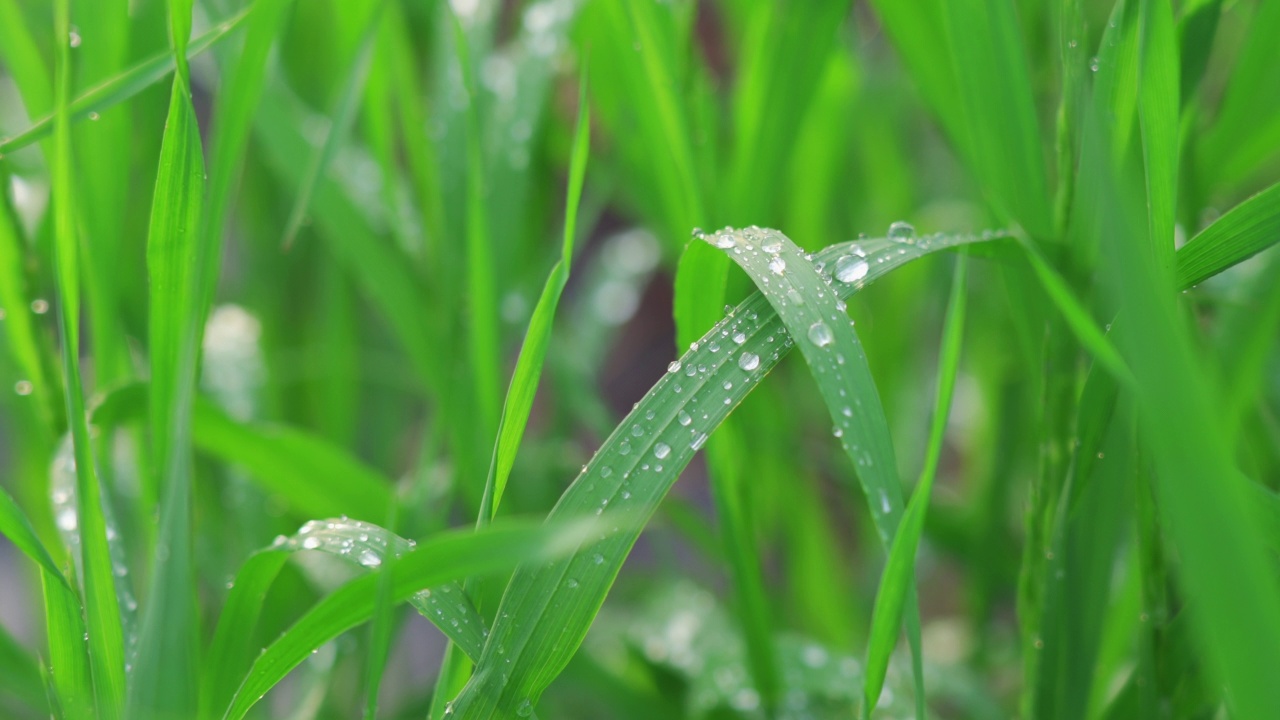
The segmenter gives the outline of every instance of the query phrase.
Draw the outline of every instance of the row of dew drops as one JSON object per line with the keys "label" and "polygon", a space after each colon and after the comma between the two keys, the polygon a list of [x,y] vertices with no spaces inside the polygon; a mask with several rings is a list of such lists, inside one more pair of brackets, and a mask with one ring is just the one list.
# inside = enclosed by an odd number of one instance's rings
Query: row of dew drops
{"label": "row of dew drops", "polygon": [[[24,379],[20,379],[14,383],[14,391],[17,395],[25,397],[32,395],[35,390],[35,386],[30,380]],[[44,315],[49,311],[50,307],[48,301],[41,298],[37,298],[30,303],[30,311],[36,315]],[[7,317],[6,311],[0,307],[0,321],[4,321]]]}

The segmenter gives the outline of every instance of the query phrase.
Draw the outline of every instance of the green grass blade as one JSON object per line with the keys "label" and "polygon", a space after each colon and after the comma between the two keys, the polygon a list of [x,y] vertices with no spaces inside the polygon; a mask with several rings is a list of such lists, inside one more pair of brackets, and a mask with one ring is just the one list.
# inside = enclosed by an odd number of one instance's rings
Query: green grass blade
{"label": "green grass blade", "polygon": [[[392,599],[402,603],[424,588],[472,577],[503,571],[521,562],[538,559],[545,562],[569,550],[584,534],[584,526],[536,525],[526,524],[495,526],[474,533],[452,532],[439,535],[418,544],[415,551],[406,555],[389,570],[393,577]],[[348,583],[319,602],[268,648],[254,663],[224,715],[224,720],[238,720],[290,671],[321,645],[372,617],[377,597],[378,577],[366,576]]]}
{"label": "green grass blade", "polygon": [[[756,294],[747,299],[680,358],[610,436],[552,510],[550,520],[601,516],[603,521],[622,516],[644,520],[652,514],[681,471],[729,413],[794,344],[764,296]],[[547,564],[521,566],[511,579],[474,676],[452,706],[461,717],[487,719],[507,716],[528,702],[532,706],[577,650],[639,533],[639,524],[607,538],[582,544],[571,558]],[[874,240],[857,243],[867,254],[868,271],[863,285],[932,250],[979,241],[983,238],[950,236],[923,245]],[[846,243],[826,248],[816,258],[828,264],[849,253],[854,245]],[[738,363],[743,352],[757,356],[759,363],[747,372]],[[837,290],[844,295],[852,294],[858,286],[843,283]],[[721,343],[731,343],[731,349],[721,352]]]}
{"label": "green grass blade", "polygon": [[[0,0],[0,58],[4,61],[6,71],[12,76],[20,91],[29,114],[42,114],[52,112],[54,101],[53,89],[49,83],[50,73],[37,41],[28,28],[18,0]],[[22,146],[11,144],[9,140],[0,141],[0,157]],[[45,129],[44,136],[48,135],[52,127],[52,115],[44,119]]]}
{"label": "green grass blade", "polygon": [[[380,608],[394,587],[387,584],[388,570],[396,561],[414,548],[415,543],[373,524],[343,518],[308,522],[294,535],[288,538],[281,536],[270,547],[255,553],[241,566],[231,587],[210,647],[201,682],[201,718],[217,718],[231,702],[254,657],[251,648],[253,634],[267,593],[283,565],[293,553],[304,550],[334,555],[367,570],[381,569],[371,608]],[[484,621],[470,604],[457,583],[448,582],[411,594],[409,603],[470,655],[478,656],[483,643]]]}
{"label": "green grass blade", "polygon": [[[262,422],[245,422],[234,419],[214,403],[197,397],[192,412],[192,436],[195,447],[227,463],[245,469],[264,491],[280,496],[294,512],[304,517],[323,517],[347,515],[366,520],[381,519],[393,498],[390,480],[340,448],[312,434],[292,427]],[[148,402],[148,387],[140,383],[121,388],[104,397],[93,410],[93,422],[100,427],[109,428],[140,419]]]}
{"label": "green grass blade", "polygon": [[[204,229],[206,245],[217,245],[221,239],[232,194],[239,176],[252,125],[253,116],[263,92],[270,49],[282,29],[293,0],[255,0],[247,11],[244,43],[224,82],[220,86],[211,126],[209,177]],[[206,300],[206,309],[212,299]]]}
{"label": "green grass blade", "polygon": [[1176,283],[1178,289],[1190,288],[1253,256],[1280,241],[1280,182],[1239,204],[1194,237],[1177,252]]}
{"label": "green grass blade", "polygon": [[52,684],[58,702],[67,718],[90,718],[95,716],[94,688],[89,659],[90,648],[84,637],[86,628],[81,605],[74,592],[63,583],[42,572],[41,579],[44,596],[44,617],[49,651],[47,665],[53,677]]}
{"label": "green grass blade", "polygon": [[900,529],[894,537],[876,596],[865,667],[864,717],[870,718],[882,691],[890,657],[898,639],[902,622],[903,609],[914,577],[915,559],[940,455],[953,396],[963,337],[966,298],[967,256],[962,254],[957,260],[939,357],[938,383],[933,419],[931,423],[924,464],[919,482],[908,505]]}
{"label": "green grass blade", "polygon": [[[798,343],[830,413],[843,449],[852,461],[881,541],[889,549],[903,511],[903,495],[888,425],[866,357],[834,287],[838,284],[857,286],[870,271],[865,249],[857,247],[831,264],[829,274],[822,274],[828,266],[813,267],[804,253],[780,232],[753,228],[740,231],[723,231],[703,239],[723,250],[752,278]],[[924,717],[923,679],[920,661],[920,627],[913,586],[907,610],[907,633],[916,667],[918,716]],[[743,367],[759,362],[759,356],[745,352],[738,358]],[[916,239],[896,238],[903,245],[915,247]],[[928,249],[930,240],[920,241]]]}
{"label": "green grass blade", "polygon": [[1009,0],[965,0],[945,2],[943,15],[972,152],[967,158],[985,193],[1003,215],[1018,221],[1034,238],[1043,239],[1051,232],[1051,216],[1040,134],[1035,111],[1029,71],[1014,3]]}
{"label": "green grass blade", "polygon": [[1132,382],[1132,374],[1119,354],[1094,321],[1088,311],[1076,298],[1069,285],[1047,262],[1035,247],[1029,244],[1024,244],[1027,259],[1045,291],[1056,306],[1079,342],[1090,351],[1098,362],[1117,378],[1125,382]]}
{"label": "green grass blade", "polygon": [[7,537],[13,545],[45,570],[48,575],[60,581],[70,589],[66,579],[59,570],[51,555],[40,540],[25,514],[9,494],[0,487],[0,533]]}
{"label": "green grass blade", "polygon": [[1168,0],[1140,0],[1138,111],[1147,184],[1149,235],[1154,255],[1164,272],[1172,272],[1173,265],[1175,212],[1178,192],[1179,134],[1179,69],[1172,8]]}
{"label": "green grass blade", "polygon": [[55,235],[55,261],[59,300],[58,316],[62,353],[66,412],[73,440],[77,475],[77,493],[85,624],[88,633],[95,702],[99,716],[105,720],[119,717],[125,691],[123,634],[111,560],[108,548],[101,493],[88,428],[80,372],[80,263],[70,126],[67,107],[70,84],[70,46],[62,39],[70,37],[70,0],[64,0],[55,6],[56,63],[54,152],[52,173]]}
{"label": "green grass blade", "polygon": [[511,379],[500,422],[491,481],[492,500],[487,511],[490,517],[497,511],[519,448],[541,375],[557,307],[569,275],[573,256],[577,217],[589,152],[590,140],[590,116],[586,93],[587,79],[585,69],[580,79],[579,108],[570,161],[561,258],[552,269],[534,311]]}
{"label": "green grass blade", "polygon": [[[107,109],[134,97],[156,84],[175,70],[175,55],[169,50],[139,63],[122,73],[84,92],[69,102],[67,109],[69,118],[76,122],[88,119],[92,113],[100,114]],[[196,57],[225,38],[250,16],[250,10],[246,9],[214,27],[192,41],[186,49],[186,57]],[[30,145],[50,135],[53,131],[54,117],[50,115],[42,118],[24,131],[0,142],[0,156]]]}
{"label": "green grass blade", "polygon": [[310,207],[315,189],[321,178],[326,172],[336,153],[348,136],[368,77],[381,9],[386,3],[381,0],[368,4],[368,16],[363,20],[359,43],[334,103],[326,131],[311,157],[285,227],[282,244],[287,249],[291,247]]}
{"label": "green grass blade", "polygon": [[30,708],[33,715],[38,712],[46,714],[49,712],[49,698],[42,675],[42,669],[38,659],[14,639],[5,628],[0,627],[0,692],[8,693],[18,698]]}
{"label": "green grass blade", "polygon": [[130,694],[131,714],[153,717],[188,717],[196,714],[198,691],[198,616],[192,540],[192,499],[193,467],[191,429],[205,301],[216,276],[217,245],[208,243],[201,228],[206,175],[200,133],[192,102],[186,52],[191,20],[191,0],[173,0],[169,7],[170,34],[176,63],[152,204],[147,246],[147,266],[150,283],[149,348],[151,367],[150,407],[151,467],[158,475],[160,515],[155,558],[143,613],[136,671]]}

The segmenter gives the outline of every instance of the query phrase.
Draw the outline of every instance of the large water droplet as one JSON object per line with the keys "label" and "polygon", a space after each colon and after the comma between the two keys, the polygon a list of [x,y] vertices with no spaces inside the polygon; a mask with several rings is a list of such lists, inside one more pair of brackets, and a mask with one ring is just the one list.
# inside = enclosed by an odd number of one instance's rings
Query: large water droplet
{"label": "large water droplet", "polygon": [[658,442],[654,448],[654,454],[659,459],[664,459],[670,454],[670,448],[666,443]]}
{"label": "large water droplet", "polygon": [[904,221],[895,221],[890,226],[887,234],[890,239],[900,240],[913,238],[915,234],[915,228],[911,224]]}
{"label": "large water droplet", "polygon": [[78,525],[76,510],[74,507],[65,507],[58,511],[56,518],[56,522],[59,529],[65,532],[72,532],[76,530]]}
{"label": "large water droplet", "polygon": [[813,343],[819,347],[824,347],[830,344],[833,340],[833,334],[830,328],[824,323],[820,321],[811,325],[808,331],[808,337]]}
{"label": "large water droplet", "polygon": [[715,236],[713,244],[722,249],[728,249],[734,247],[735,243],[735,240],[732,234],[725,232],[721,232]]}
{"label": "large water droplet", "polygon": [[748,352],[743,352],[739,358],[739,367],[743,370],[749,372],[754,370],[760,365],[760,360],[758,355]]}
{"label": "large water droplet", "polygon": [[682,410],[678,413],[677,418],[678,422],[683,426],[687,426],[691,424],[692,419],[688,413]]}
{"label": "large water droplet", "polygon": [[358,559],[361,565],[372,568],[380,566],[383,560],[375,553],[372,550],[366,549],[360,553]]}
{"label": "large water droplet", "polygon": [[836,279],[842,282],[849,283],[863,279],[867,274],[869,270],[869,264],[863,259],[855,255],[845,255],[837,260],[835,266],[835,275]]}
{"label": "large water droplet", "polygon": [[785,261],[779,256],[774,256],[768,263],[769,268],[775,275],[783,275],[786,267]]}
{"label": "large water droplet", "polygon": [[30,307],[33,313],[41,315],[45,314],[49,309],[49,304],[46,300],[37,298],[31,302]]}
{"label": "large water droplet", "polygon": [[313,550],[319,548],[321,544],[320,538],[316,536],[309,536],[303,541],[302,546],[305,549]]}
{"label": "large water droplet", "polygon": [[532,715],[533,710],[533,706],[530,700],[526,698],[519,705],[516,710],[517,717],[528,717]]}
{"label": "large water droplet", "polygon": [[28,396],[32,394],[34,388],[31,382],[26,380],[20,380],[15,383],[14,388],[15,393],[20,396]]}
{"label": "large water droplet", "polygon": [[680,370],[682,366],[680,360],[676,360],[669,363],[668,368],[668,372],[672,373],[676,373]]}

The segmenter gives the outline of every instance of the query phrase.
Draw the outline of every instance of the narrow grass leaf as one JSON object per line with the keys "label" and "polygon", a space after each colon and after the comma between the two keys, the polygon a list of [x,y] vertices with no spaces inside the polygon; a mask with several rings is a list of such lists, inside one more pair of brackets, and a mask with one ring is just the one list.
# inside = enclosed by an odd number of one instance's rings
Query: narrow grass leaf
{"label": "narrow grass leaf", "polygon": [[61,580],[41,571],[41,580],[44,597],[44,617],[48,648],[47,666],[52,678],[51,685],[65,718],[90,718],[95,716],[94,688],[89,659],[90,647],[84,636],[86,628],[82,607],[75,593]]}
{"label": "narrow grass leaf", "polygon": [[[102,114],[105,110],[136,96],[174,72],[176,64],[174,55],[170,50],[135,64],[126,71],[99,84],[69,101],[67,108],[69,120],[76,122],[87,119],[94,113]],[[246,8],[194,39],[186,48],[187,58],[194,58],[222,40],[239,27],[250,15],[252,8]],[[30,145],[50,135],[53,130],[54,116],[50,115],[42,118],[27,129],[8,139],[0,140],[0,156]],[[10,0],[0,0],[1,5]]]}
{"label": "narrow grass leaf", "polygon": [[966,301],[967,255],[961,254],[957,261],[939,355],[938,384],[934,410],[920,480],[909,503],[899,530],[894,537],[876,596],[872,617],[865,669],[864,717],[870,718],[880,697],[890,658],[900,632],[904,605],[914,578],[915,559],[941,452],[955,386],[963,336]]}
{"label": "narrow grass leaf", "polygon": [[[424,588],[506,570],[520,563],[536,559],[547,561],[571,549],[581,538],[587,525],[533,525],[525,523],[494,526],[475,532],[455,532],[445,533],[424,541],[388,570],[393,574],[392,598],[395,603],[404,602]],[[224,716],[224,720],[238,720],[290,671],[310,655],[314,649],[370,618],[376,604],[379,577],[367,576],[350,582],[321,600],[257,658]]]}
{"label": "narrow grass leaf", "polygon": [[1233,208],[1194,237],[1177,251],[1176,284],[1180,290],[1192,287],[1253,256],[1280,241],[1280,182],[1257,194]]}
{"label": "narrow grass leaf", "polygon": [[[20,92],[29,115],[50,113],[54,104],[54,93],[49,81],[50,73],[36,38],[27,26],[22,4],[17,0],[0,0],[0,58],[4,61],[6,71],[14,80]],[[22,146],[12,144],[17,138],[9,139],[0,139],[0,158]],[[48,135],[52,127],[53,115],[44,118],[44,136]]]}
{"label": "narrow grass leaf", "polygon": [[49,576],[60,581],[70,589],[66,579],[59,570],[51,555],[40,540],[25,514],[15,501],[7,492],[0,488],[0,532],[19,550],[44,569]]}
{"label": "narrow grass leaf", "polygon": [[589,152],[590,136],[590,116],[586,93],[587,78],[585,69],[580,79],[579,108],[570,161],[561,258],[552,269],[533,313],[512,377],[501,416],[490,485],[492,496],[487,512],[491,516],[497,512],[525,429],[541,375],[557,307],[569,275],[573,256],[577,217]]}
{"label": "narrow grass leaf", "polygon": [[1174,228],[1178,189],[1178,167],[1180,151],[1178,57],[1174,34],[1173,8],[1168,0],[1140,0],[1140,25],[1138,93],[1138,114],[1142,138],[1142,152],[1146,173],[1149,233],[1151,249],[1164,273],[1173,272]]}
{"label": "narrow grass leaf", "polygon": [[[599,516],[607,527],[611,518],[647,519],[706,439],[794,344],[766,298],[757,293],[748,298],[681,357],[613,432],[549,514],[551,520]],[[642,528],[638,522],[611,536],[581,544],[571,557],[550,563],[520,566],[510,581],[476,671],[452,707],[461,718],[503,718],[522,708],[531,708],[577,650]],[[948,236],[924,245],[877,240],[857,244],[867,255],[868,270],[862,285],[929,251],[981,241],[980,237]],[[818,253],[815,260],[829,264],[850,253],[856,244],[835,245]],[[861,284],[848,283],[834,289],[844,296],[852,294]],[[744,353],[757,357],[757,363],[741,365]]]}
{"label": "narrow grass leaf", "polygon": [[[5,309],[3,324],[8,350],[15,359],[23,379],[30,383],[38,405],[37,414],[52,434],[60,429],[60,388],[52,384],[42,358],[49,357],[42,349],[36,326],[30,314],[24,311],[33,302],[27,290],[28,284],[23,268],[27,260],[28,253],[6,194],[0,193],[0,308]],[[0,171],[0,184],[8,185],[8,177]]]}
{"label": "narrow grass leaf", "polygon": [[55,263],[59,300],[58,315],[62,354],[66,412],[73,440],[77,474],[77,490],[85,627],[88,633],[95,702],[100,719],[110,720],[119,716],[125,692],[123,635],[103,512],[103,501],[89,436],[80,371],[80,272],[76,198],[74,188],[70,124],[67,108],[70,85],[70,47],[61,39],[70,37],[70,1],[62,0],[55,5],[56,64],[54,153],[52,171],[55,237]]}
{"label": "narrow grass leaf", "polygon": [[49,710],[49,700],[39,661],[34,655],[14,639],[5,628],[0,627],[0,692],[10,693],[18,698],[30,708],[33,717],[37,713],[46,714]]}
{"label": "narrow grass leaf", "polygon": [[137,669],[129,696],[132,715],[179,718],[196,714],[198,691],[198,617],[192,538],[192,497],[193,469],[191,429],[205,301],[216,276],[215,249],[208,247],[201,223],[205,188],[205,168],[199,128],[192,101],[186,51],[191,24],[191,0],[171,0],[169,7],[170,36],[176,64],[152,203],[147,246],[147,266],[150,283],[149,342],[152,387],[149,396],[151,463],[160,493],[160,513],[155,560],[143,610]]}

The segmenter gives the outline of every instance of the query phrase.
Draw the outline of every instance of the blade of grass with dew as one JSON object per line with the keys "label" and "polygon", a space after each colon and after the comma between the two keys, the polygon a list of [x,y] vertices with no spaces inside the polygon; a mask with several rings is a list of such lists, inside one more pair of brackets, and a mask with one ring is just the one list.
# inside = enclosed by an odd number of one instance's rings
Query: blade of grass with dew
{"label": "blade of grass with dew", "polygon": [[147,245],[149,288],[149,355],[151,367],[151,390],[149,398],[150,459],[160,493],[160,514],[152,576],[143,607],[141,639],[129,702],[131,715],[156,717],[194,716],[198,691],[198,615],[192,537],[192,502],[193,465],[191,429],[205,301],[216,278],[211,260],[218,250],[207,245],[202,224],[205,167],[186,58],[192,19],[192,0],[170,0],[168,8],[170,38],[176,63],[153,198]]}
{"label": "blade of grass with dew", "polygon": [[[208,189],[203,229],[205,247],[219,247],[233,193],[239,177],[255,111],[262,96],[271,47],[282,30],[294,0],[254,0],[245,19],[245,39],[225,79],[220,85],[211,124]],[[203,301],[205,314],[214,299],[210,296]],[[220,259],[214,255],[208,260],[217,263]]]}
{"label": "blade of grass with dew", "polygon": [[[849,254],[836,259],[828,276],[811,264],[803,252],[778,231],[752,228],[703,238],[723,251],[751,277],[799,344],[830,413],[843,449],[853,462],[878,535],[887,552],[890,546],[903,512],[903,494],[887,422],[864,352],[851,323],[847,323],[835,284],[857,285],[870,271],[865,248],[855,246]],[[918,607],[913,577],[910,585],[906,624],[916,681],[917,715],[924,718],[924,695]],[[758,354],[743,352],[737,361],[745,369],[760,362]],[[912,237],[899,244],[913,247],[918,243]],[[932,241],[926,239],[919,243],[929,248]]]}
{"label": "blade of grass with dew", "polygon": [[1238,187],[1274,159],[1280,151],[1280,74],[1276,73],[1274,39],[1280,35],[1280,6],[1272,2],[1256,3],[1248,24],[1248,33],[1227,84],[1221,107],[1213,123],[1197,143],[1196,167],[1204,189],[1215,190]]}
{"label": "blade of grass with dew", "polygon": [[1237,205],[1186,243],[1177,253],[1176,284],[1180,291],[1192,287],[1280,242],[1280,183],[1277,183]]}
{"label": "blade of grass with dew", "polygon": [[344,78],[330,113],[329,122],[322,140],[318,143],[307,164],[298,193],[289,215],[283,235],[282,245],[286,249],[291,247],[309,209],[315,189],[322,175],[326,173],[334,156],[349,134],[363,91],[372,58],[374,41],[377,37],[378,22],[385,0],[365,4],[364,9],[367,15],[359,21],[362,29],[355,54],[348,64],[348,73]]}
{"label": "blade of grass with dew", "polygon": [[102,720],[118,718],[125,694],[124,652],[119,603],[115,591],[113,570],[108,548],[101,492],[88,428],[80,372],[80,272],[76,198],[74,188],[70,124],[67,107],[70,84],[70,45],[63,40],[70,34],[70,0],[61,0],[55,7],[56,63],[54,153],[52,167],[59,336],[61,340],[66,412],[74,444],[77,473],[77,490],[85,627],[88,633],[95,705]]}
{"label": "blade of grass with dew", "polygon": [[[251,651],[252,629],[257,625],[264,598],[285,562],[296,552],[305,550],[334,555],[368,570],[381,569],[370,616],[380,612],[384,604],[390,566],[415,547],[414,543],[376,525],[345,519],[306,522],[295,536],[281,536],[269,547],[254,553],[241,567],[232,584],[211,644],[201,683],[201,718],[216,718],[229,704],[254,657]],[[478,656],[484,640],[484,622],[456,582],[447,582],[415,593],[407,600],[420,614],[435,624],[468,655]]]}
{"label": "blade of grass with dew", "polygon": [[[122,73],[86,91],[68,102],[68,115],[71,121],[78,122],[89,118],[91,113],[102,113],[107,109],[132,98],[162,80],[174,71],[176,64],[173,52],[165,52],[138,63]],[[229,35],[250,15],[250,8],[240,12],[194,39],[186,48],[187,58],[194,58]],[[50,115],[41,119],[19,134],[0,142],[0,156],[30,145],[50,135],[53,131],[54,117]],[[0,0],[0,12],[5,3],[13,0]]]}
{"label": "blade of grass with dew", "polygon": [[41,571],[41,579],[44,596],[44,616],[48,650],[48,667],[57,701],[67,718],[88,718],[102,715],[103,708],[95,704],[92,671],[90,665],[91,646],[85,639],[86,627],[81,604],[75,594],[63,581]]}
{"label": "blade of grass with dew", "polygon": [[590,113],[587,101],[587,72],[585,66],[580,78],[579,105],[570,159],[561,257],[553,267],[532,315],[511,380],[502,413],[494,453],[494,460],[486,493],[491,499],[485,503],[481,517],[485,522],[497,512],[526,427],[541,374],[559,301],[569,276],[573,257],[577,217],[590,149]]}
{"label": "blade of grass with dew", "polygon": [[1041,142],[1029,72],[1014,4],[1008,0],[963,0],[944,3],[943,19],[972,151],[969,161],[981,187],[1004,216],[1016,220],[1037,240],[1048,238],[1052,228]]}
{"label": "blade of grass with dew", "polygon": [[[640,531],[640,521],[649,518],[685,466],[734,407],[771,370],[793,343],[765,297],[754,293],[685,354],[640,402],[606,441],[550,513],[549,520],[598,515],[607,527],[610,519],[624,517],[637,523],[607,538],[582,543],[569,559],[518,567],[509,584],[474,675],[452,706],[461,718],[501,718],[527,704],[531,708],[577,650]],[[930,251],[984,241],[974,236],[947,236],[921,246],[877,240],[858,243],[868,254],[869,269],[864,284]],[[710,349],[712,341],[743,334],[738,350],[758,356],[758,364],[748,372],[738,365],[738,357]],[[818,252],[817,261],[829,263],[849,253],[854,244],[843,243]],[[846,297],[857,289],[852,283],[835,288]]]}
{"label": "blade of grass with dew", "polygon": [[1146,173],[1149,232],[1151,251],[1165,273],[1171,272],[1173,267],[1175,213],[1178,193],[1178,165],[1180,157],[1178,59],[1171,2],[1164,0],[1139,0],[1139,37],[1138,116],[1142,139],[1142,152]]}
{"label": "blade of grass with dew", "polygon": [[[26,289],[28,284],[23,268],[26,261],[27,251],[7,196],[0,192],[0,306],[8,347],[22,373],[23,378],[31,384],[38,404],[37,414],[51,434],[59,432],[61,421],[58,406],[60,391],[47,374],[40,341],[35,325],[26,310],[30,305],[31,299]],[[8,186],[8,175],[0,171],[0,182]]]}
{"label": "blade of grass with dew", "polygon": [[1222,469],[1234,466],[1221,433],[1211,393],[1177,312],[1171,287],[1141,247],[1141,179],[1100,173],[1110,204],[1102,208],[1109,242],[1103,243],[1109,261],[1103,264],[1105,286],[1115,292],[1129,321],[1121,348],[1138,381],[1136,387],[1143,437],[1151,449],[1155,470],[1153,484],[1161,525],[1167,528],[1178,558],[1178,581],[1193,609],[1189,612],[1198,646],[1207,656],[1209,668],[1224,685],[1233,710],[1242,717],[1280,716],[1280,702],[1265,668],[1280,664],[1280,593],[1238,478]]}
{"label": "blade of grass with dew", "polygon": [[[569,551],[588,534],[598,535],[597,524],[557,524],[505,523],[474,532],[446,532],[420,542],[414,551],[403,556],[389,571],[393,576],[392,596],[395,602],[404,602],[423,589],[462,579],[504,571],[524,562],[533,561],[547,562]],[[238,720],[290,671],[322,644],[372,617],[377,596],[378,577],[366,576],[349,582],[317,603],[257,658],[223,717],[227,720]]]}
{"label": "blade of grass with dew", "polygon": [[[244,422],[234,419],[214,403],[202,398],[195,398],[192,411],[192,439],[195,447],[228,463],[245,469],[263,490],[283,498],[291,509],[304,516],[323,517],[346,514],[366,520],[381,519],[392,498],[391,481],[336,446],[310,433],[287,426],[262,422]],[[109,428],[142,419],[148,403],[149,387],[140,382],[115,390],[98,401],[91,415],[96,426]]]}
{"label": "blade of grass with dew", "polygon": [[13,545],[30,559],[44,569],[48,575],[60,581],[69,589],[71,587],[56,565],[53,558],[39,538],[24,512],[7,492],[0,488],[0,531]]}
{"label": "blade of grass with dew", "polygon": [[923,469],[898,531],[894,536],[875,601],[865,664],[864,717],[870,718],[881,694],[890,658],[900,633],[904,605],[915,574],[916,555],[941,452],[955,388],[964,330],[967,284],[967,255],[962,253],[957,258],[939,355],[938,383],[933,417],[927,442]]}

